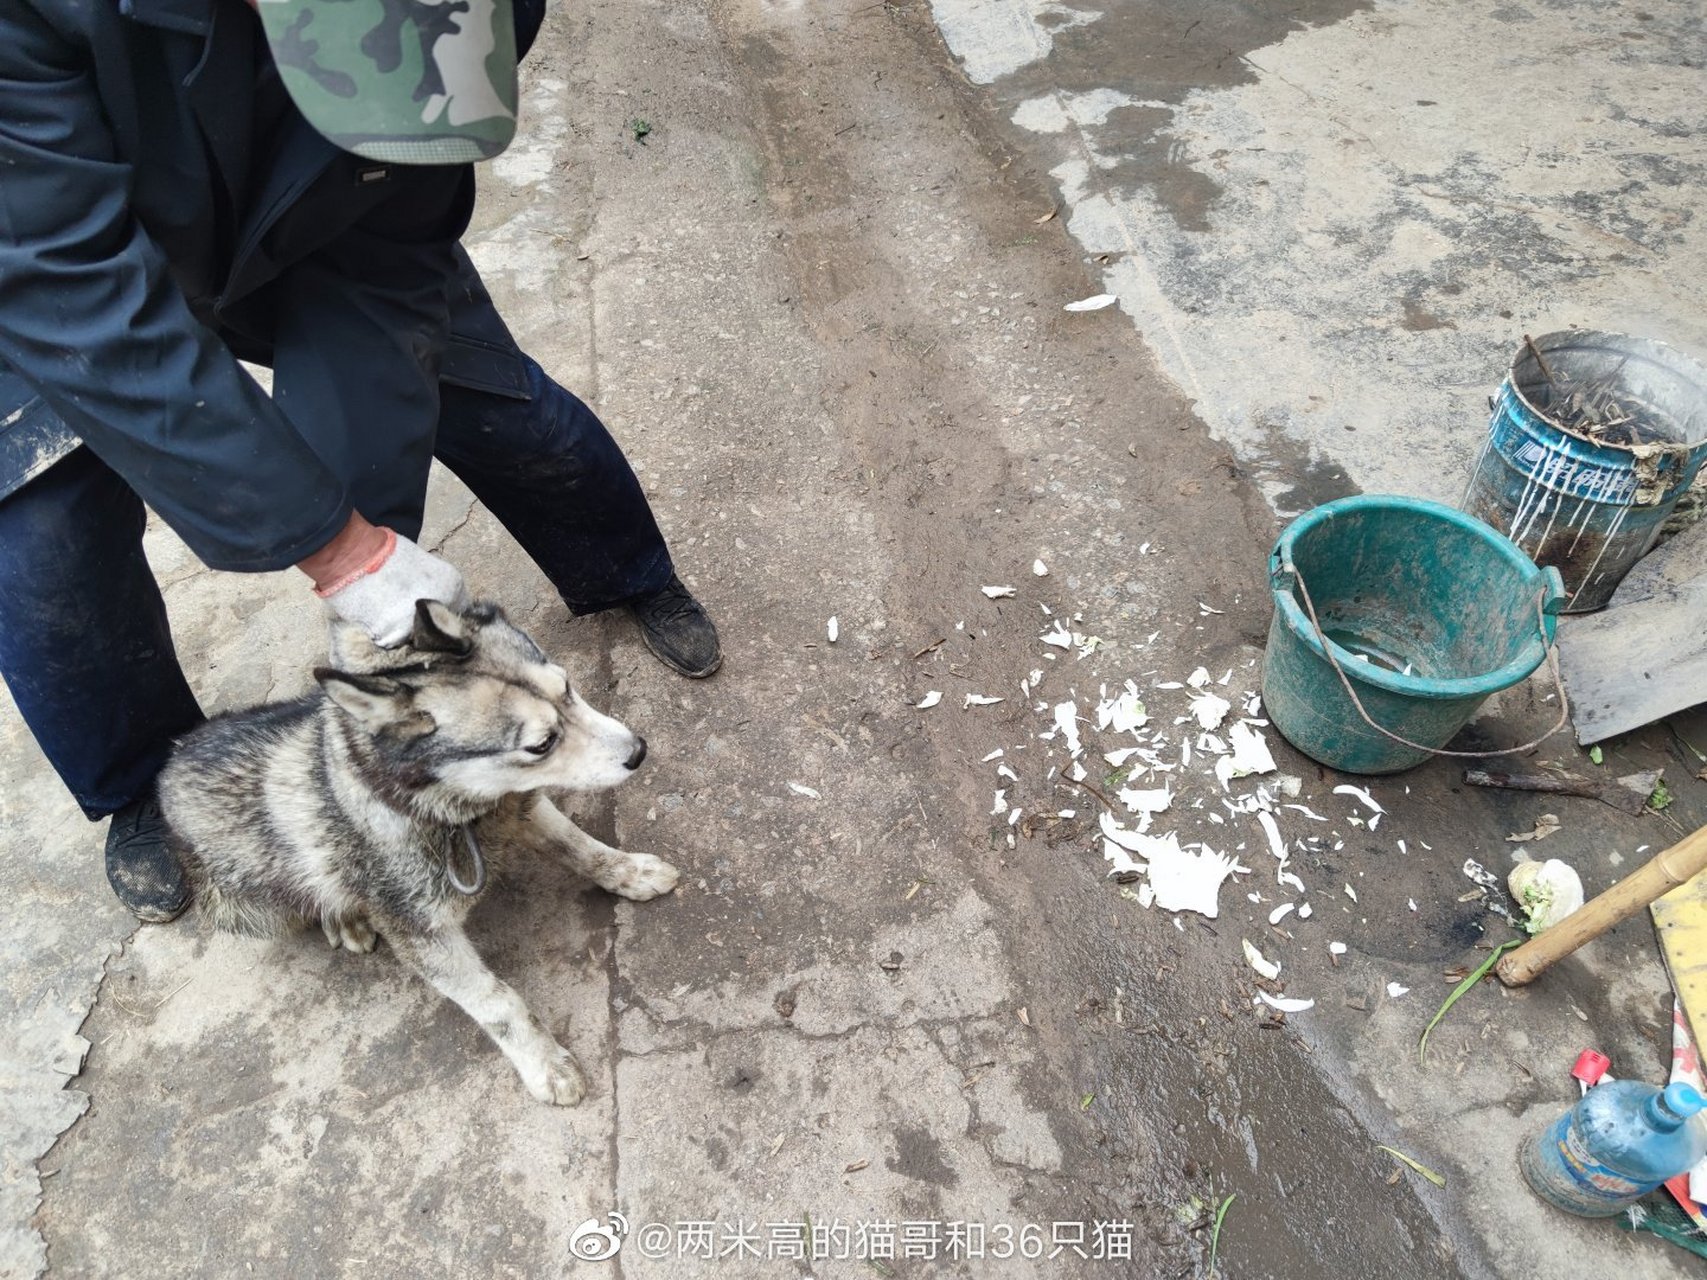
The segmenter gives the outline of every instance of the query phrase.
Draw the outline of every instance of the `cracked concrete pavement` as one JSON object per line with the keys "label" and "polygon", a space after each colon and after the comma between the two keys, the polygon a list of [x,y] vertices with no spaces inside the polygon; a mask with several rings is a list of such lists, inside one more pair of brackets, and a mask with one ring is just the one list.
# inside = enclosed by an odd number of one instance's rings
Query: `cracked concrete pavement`
{"label": "cracked concrete pavement", "polygon": [[[1103,877],[1090,797],[1062,785],[1019,680],[1045,668],[1047,702],[1133,677],[1162,683],[1203,664],[1248,686],[1268,617],[1261,562],[1281,512],[1355,486],[1438,494],[1475,446],[1474,403],[1496,380],[1507,327],[1593,301],[1601,258],[1547,276],[1513,321],[1492,321],[1486,287],[1428,291],[1426,265],[1356,257],[1319,280],[1258,192],[1284,188],[1306,210],[1334,200],[1336,140],[1285,91],[1289,79],[1325,98],[1350,41],[1391,70],[1397,42],[1450,25],[1437,6],[1320,7],[1310,28],[1242,9],[1244,28],[1199,34],[1180,9],[949,0],[922,6],[703,0],[554,9],[526,72],[523,136],[486,174],[471,247],[522,343],[608,419],[647,486],[682,570],[722,623],[728,665],[711,683],[686,684],[656,666],[621,619],[568,619],[541,578],[454,480],[436,477],[425,537],[566,662],[587,695],[645,733],[655,754],[628,788],[583,806],[590,829],[683,867],[678,895],[623,904],[542,866],[501,887],[474,917],[476,941],[588,1069],[590,1097],[567,1112],[534,1104],[475,1026],[379,954],[329,954],[315,936],[266,943],[130,925],[104,888],[98,845],[8,712],[0,721],[0,935],[6,940],[0,1275],[64,1275],[809,1274],[799,1263],[673,1256],[575,1263],[568,1241],[587,1218],[677,1222],[1132,1222],[1132,1262],[894,1260],[893,1274],[1207,1275],[1209,1208],[1236,1191],[1217,1261],[1227,1276],[1684,1274],[1661,1244],[1546,1214],[1514,1182],[1518,1134],[1568,1099],[1563,1067],[1590,1035],[1634,1076],[1661,1070],[1664,984],[1644,921],[1628,923],[1534,991],[1466,998],[1419,1071],[1413,1045],[1450,968],[1502,933],[1457,869],[1467,855],[1498,867],[1537,806],[1509,795],[1459,794],[1445,765],[1376,785],[1391,814],[1377,838],[1330,789],[1339,779],[1274,745],[1343,844],[1297,854],[1318,923],[1271,930],[1274,889],[1258,875],[1227,885],[1214,924],[1139,909]],[[300,690],[322,641],[298,582],[206,573],[161,529],[149,540],[192,681],[210,710]],[[1669,827],[1578,811],[1544,851],[1577,862],[1592,893]],[[1411,402],[1409,458],[1356,427],[1394,407],[1358,373],[1393,352],[1433,391]],[[1288,988],[1319,1003],[1286,1021],[1256,1017],[1239,935],[1286,957]],[[1544,688],[1504,694],[1472,733],[1513,742],[1548,716]],[[1083,660],[1039,647],[1043,606],[1108,641]],[[1391,174],[1353,171],[1360,209],[1393,238]],[[1011,829],[988,811],[998,747],[1029,818]],[[1654,279],[1699,253],[1686,218],[1652,246]],[[1489,221],[1471,220],[1453,250],[1492,274]],[[1383,1142],[1448,1173],[1443,1191],[1394,1170]],[[1426,96],[1471,112],[1474,61]],[[1653,733],[1614,745],[1633,768],[1675,749]],[[1681,269],[1655,311],[1690,338]],[[1384,321],[1334,327],[1359,282]],[[1061,313],[1105,281],[1125,312]],[[1680,826],[1701,821],[1705,788],[1679,785]],[[1531,15],[1550,50],[1567,5]],[[1259,127],[1304,138],[1294,153],[1248,133]],[[1214,155],[1222,132],[1242,137],[1239,166]],[[1636,207],[1677,203],[1657,181]],[[809,1273],[870,1274],[848,1260]]]}

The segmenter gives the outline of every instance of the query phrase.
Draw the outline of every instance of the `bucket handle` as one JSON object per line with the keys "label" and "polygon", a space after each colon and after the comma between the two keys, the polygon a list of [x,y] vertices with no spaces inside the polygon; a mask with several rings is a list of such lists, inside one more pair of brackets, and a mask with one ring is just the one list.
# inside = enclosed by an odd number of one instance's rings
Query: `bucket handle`
{"label": "bucket handle", "polygon": [[1560,714],[1556,723],[1542,735],[1525,744],[1498,750],[1467,752],[1451,751],[1414,742],[1385,728],[1370,717],[1342,666],[1333,654],[1333,646],[1323,630],[1305,580],[1289,557],[1277,553],[1271,568],[1271,582],[1276,589],[1289,592],[1294,584],[1302,598],[1317,640],[1359,715],[1368,726],[1394,742],[1436,756],[1473,759],[1517,754],[1532,750],[1564,728],[1569,718],[1569,704],[1560,669],[1556,644],[1547,643],[1546,616],[1557,615],[1566,600],[1561,577],[1556,568],[1550,566],[1543,569],[1544,580],[1536,595],[1535,604],[1539,633],[1560,704]]}

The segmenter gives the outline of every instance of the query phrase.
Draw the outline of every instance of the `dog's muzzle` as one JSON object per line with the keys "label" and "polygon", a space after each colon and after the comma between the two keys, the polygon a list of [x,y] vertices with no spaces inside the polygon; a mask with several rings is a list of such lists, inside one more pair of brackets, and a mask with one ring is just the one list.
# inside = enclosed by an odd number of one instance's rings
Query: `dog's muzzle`
{"label": "dog's muzzle", "polygon": [[637,770],[647,757],[647,745],[644,739],[636,735],[636,747],[632,753],[625,762],[625,768],[631,771]]}

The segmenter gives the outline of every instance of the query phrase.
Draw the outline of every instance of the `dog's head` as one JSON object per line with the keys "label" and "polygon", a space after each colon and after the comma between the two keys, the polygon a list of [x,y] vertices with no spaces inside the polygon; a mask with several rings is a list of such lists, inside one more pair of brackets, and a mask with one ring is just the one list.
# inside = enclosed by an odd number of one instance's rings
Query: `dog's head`
{"label": "dog's head", "polygon": [[357,627],[334,626],[330,665],[314,672],[327,697],[373,745],[378,760],[415,792],[434,793],[447,802],[494,802],[508,795],[537,790],[589,790],[617,785],[639,767],[646,753],[645,741],[620,722],[593,709],[574,690],[563,668],[550,661],[528,635],[510,623],[498,607],[481,601],[460,612],[435,601],[420,600],[412,640],[398,649],[378,649]]}

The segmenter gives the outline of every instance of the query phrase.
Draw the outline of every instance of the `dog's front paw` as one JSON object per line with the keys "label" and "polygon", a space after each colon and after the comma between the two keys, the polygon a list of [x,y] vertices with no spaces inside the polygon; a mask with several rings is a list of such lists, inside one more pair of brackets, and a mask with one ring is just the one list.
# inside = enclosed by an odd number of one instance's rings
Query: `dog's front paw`
{"label": "dog's front paw", "polygon": [[524,1077],[524,1082],[532,1094],[541,1101],[555,1106],[573,1106],[580,1102],[586,1094],[586,1082],[579,1067],[567,1050],[557,1046],[555,1053],[546,1063],[542,1072],[535,1078]]}
{"label": "dog's front paw", "polygon": [[640,853],[628,853],[615,863],[600,884],[609,891],[633,901],[645,901],[668,893],[675,888],[680,878],[680,872],[676,867],[653,855]]}

